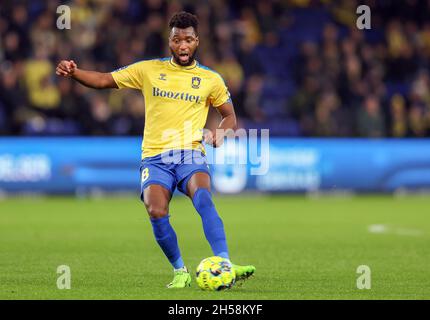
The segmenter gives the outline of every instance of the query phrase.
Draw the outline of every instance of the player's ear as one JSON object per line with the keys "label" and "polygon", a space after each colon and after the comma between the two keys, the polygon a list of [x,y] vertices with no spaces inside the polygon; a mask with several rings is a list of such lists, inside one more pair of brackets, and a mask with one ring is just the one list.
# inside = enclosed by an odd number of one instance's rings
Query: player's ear
{"label": "player's ear", "polygon": [[199,43],[199,38],[200,37],[196,36],[196,44],[198,47]]}

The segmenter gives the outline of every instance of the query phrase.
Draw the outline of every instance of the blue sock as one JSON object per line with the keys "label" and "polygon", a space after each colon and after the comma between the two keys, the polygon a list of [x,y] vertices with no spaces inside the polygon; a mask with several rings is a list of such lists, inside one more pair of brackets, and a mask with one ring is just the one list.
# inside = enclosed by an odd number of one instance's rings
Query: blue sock
{"label": "blue sock", "polygon": [[156,240],[171,264],[176,269],[182,268],[184,265],[180,252],[178,245],[176,234],[169,221],[169,214],[163,217],[158,219],[150,218],[153,229],[153,232]]}
{"label": "blue sock", "polygon": [[211,194],[208,190],[203,188],[199,188],[195,193],[192,199],[194,206],[200,215],[202,219],[203,227],[205,235],[213,251],[214,255],[229,259],[229,257],[226,239],[223,223],[216,210],[212,200]]}

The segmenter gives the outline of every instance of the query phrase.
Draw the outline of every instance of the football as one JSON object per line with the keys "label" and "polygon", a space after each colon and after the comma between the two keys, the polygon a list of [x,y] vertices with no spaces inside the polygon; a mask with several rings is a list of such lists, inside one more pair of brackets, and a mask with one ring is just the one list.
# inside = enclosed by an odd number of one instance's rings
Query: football
{"label": "football", "polygon": [[218,291],[226,289],[230,289],[234,284],[236,279],[236,275],[231,263],[229,260],[218,256],[214,256],[203,259],[196,269],[196,280],[199,287],[204,290],[209,291]]}

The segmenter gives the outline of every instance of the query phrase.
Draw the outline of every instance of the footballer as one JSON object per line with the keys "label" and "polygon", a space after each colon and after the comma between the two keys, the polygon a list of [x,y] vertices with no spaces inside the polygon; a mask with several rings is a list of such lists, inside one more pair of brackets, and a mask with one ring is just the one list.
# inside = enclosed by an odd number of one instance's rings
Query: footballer
{"label": "footballer", "polygon": [[[167,288],[182,288],[190,286],[191,277],[180,252],[176,234],[169,221],[169,203],[176,188],[189,197],[201,218],[205,235],[215,256],[230,259],[223,223],[218,214],[212,199],[210,187],[210,174],[204,149],[203,142],[218,148],[223,142],[225,131],[234,130],[236,126],[236,116],[227,87],[219,74],[199,63],[195,58],[199,42],[197,17],[187,12],[175,13],[169,23],[169,45],[172,57],[137,62],[109,73],[103,73],[79,69],[74,60],[62,60],[56,68],[56,75],[69,77],[88,87],[97,89],[112,88],[133,88],[141,91],[145,101],[145,124],[142,146],[141,179],[141,198],[149,215],[155,239],[174,269],[174,278]],[[203,130],[210,107],[214,107],[223,118],[215,132],[207,131],[203,134]],[[233,264],[237,280],[246,279],[256,271],[254,266],[241,266]]]}

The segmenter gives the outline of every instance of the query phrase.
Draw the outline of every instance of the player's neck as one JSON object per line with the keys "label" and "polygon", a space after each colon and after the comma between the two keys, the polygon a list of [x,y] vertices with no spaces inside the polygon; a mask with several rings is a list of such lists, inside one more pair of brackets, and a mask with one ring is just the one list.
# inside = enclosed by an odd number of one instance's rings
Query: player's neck
{"label": "player's neck", "polygon": [[170,60],[170,62],[174,67],[184,69],[190,69],[194,68],[197,64],[197,62],[194,58],[190,64],[185,66],[183,65],[178,64],[175,60],[174,57],[171,57]]}

